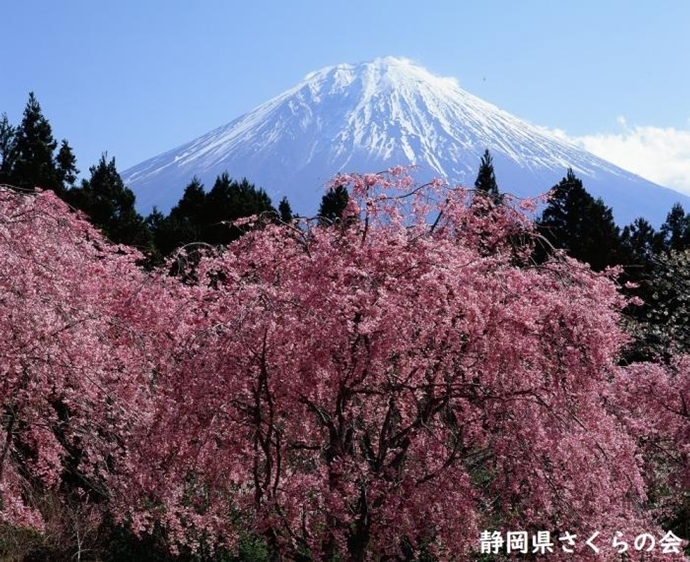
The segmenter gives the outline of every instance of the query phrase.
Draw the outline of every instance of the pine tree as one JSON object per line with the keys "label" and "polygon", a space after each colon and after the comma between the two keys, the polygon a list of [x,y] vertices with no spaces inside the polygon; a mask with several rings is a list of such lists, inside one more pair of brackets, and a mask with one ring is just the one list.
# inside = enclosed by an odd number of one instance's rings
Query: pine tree
{"label": "pine tree", "polygon": [[148,256],[148,261],[145,265],[150,268],[162,265],[165,257],[175,248],[168,248],[166,245],[171,236],[169,234],[169,219],[154,206],[152,212],[144,219],[144,223],[150,234],[152,245],[151,250]]}
{"label": "pine tree", "polygon": [[206,195],[203,184],[195,176],[185,189],[182,197],[166,218],[152,222],[157,217],[152,213],[146,221],[150,221],[156,247],[164,255],[168,255],[178,248],[186,244],[203,241],[203,231],[206,208]]}
{"label": "pine tree", "polygon": [[642,217],[638,217],[629,225],[624,228],[621,234],[621,241],[633,261],[637,263],[649,263],[662,249],[661,241],[659,235],[648,221]]}
{"label": "pine tree", "polygon": [[493,197],[496,202],[498,202],[500,195],[495,175],[493,164],[493,159],[488,149],[486,149],[481,159],[477,177],[474,186],[478,193],[484,194]]}
{"label": "pine tree", "polygon": [[157,209],[145,220],[151,231],[158,254],[165,256],[184,245],[199,242],[216,245],[224,245],[240,237],[244,231],[230,224],[233,220],[253,215],[260,215],[265,212],[276,213],[267,194],[262,189],[258,189],[245,178],[240,181],[232,180],[226,172],[217,177],[213,187],[209,193],[205,192],[203,184],[196,177],[187,185],[181,198],[166,218]]}
{"label": "pine tree", "polygon": [[269,212],[276,213],[270,198],[263,189],[257,188],[244,177],[241,181],[231,180],[227,172],[223,172],[216,180],[213,187],[206,197],[203,221],[203,241],[213,244],[226,244],[242,236],[243,230],[228,224],[236,219]]}
{"label": "pine tree", "polygon": [[280,202],[278,207],[278,211],[279,215],[281,221],[285,223],[290,223],[294,218],[292,210],[287,197],[283,197]]}
{"label": "pine tree", "polygon": [[60,144],[60,148],[56,157],[56,161],[58,177],[63,189],[66,190],[74,187],[79,171],[76,167],[76,158],[66,139],[63,139]]}
{"label": "pine tree", "polygon": [[[503,196],[499,191],[493,166],[493,159],[488,149],[486,149],[481,159],[477,177],[474,184],[475,188],[470,204],[470,209],[474,215],[488,220],[487,224],[479,224],[477,233],[481,250],[483,255],[490,255],[495,251],[491,238],[492,227],[490,216],[499,217],[494,214],[497,208],[503,201]],[[520,236],[515,236],[516,249],[520,244]]]}
{"label": "pine tree", "polygon": [[12,176],[11,177],[14,161],[16,138],[16,128],[10,124],[5,112],[0,119],[0,184],[11,184]]}
{"label": "pine tree", "polygon": [[183,195],[178,203],[170,212],[170,216],[179,219],[185,219],[197,225],[201,223],[206,203],[206,194],[203,185],[197,177],[195,176],[185,188]]}
{"label": "pine tree", "polygon": [[339,185],[330,189],[322,198],[318,213],[319,218],[322,225],[330,225],[342,220],[343,213],[345,210],[349,201],[349,193],[344,185]]}
{"label": "pine tree", "polygon": [[84,211],[90,218],[92,224],[102,229],[105,234],[111,241],[147,249],[151,244],[150,234],[143,219],[135,209],[135,194],[125,186],[116,168],[115,159],[107,160],[107,154],[103,153],[97,165],[90,167],[91,178],[83,181],[81,187],[69,190],[66,195],[67,200],[76,207]]}
{"label": "pine tree", "polygon": [[624,294],[641,299],[642,304],[628,307],[626,311],[626,318],[628,322],[628,328],[634,339],[626,348],[624,352],[624,360],[629,362],[650,360],[650,350],[657,347],[651,332],[647,329],[655,307],[654,296],[657,292],[655,279],[658,266],[658,257],[663,249],[660,236],[646,219],[639,217],[623,229],[621,236],[623,255],[621,263],[624,267],[624,272],[621,281],[626,282],[632,282],[632,286],[622,282]]}
{"label": "pine tree", "polygon": [[62,186],[53,155],[58,144],[53,137],[51,125],[42,114],[41,107],[32,91],[23,114],[23,119],[16,131],[16,139],[12,158],[13,162],[10,181],[19,187],[30,189],[37,187],[54,190],[57,194],[62,194]]}
{"label": "pine tree", "polygon": [[675,203],[668,214],[664,223],[661,227],[660,231],[664,246],[667,251],[681,251],[687,248],[690,244],[690,215],[686,215],[684,209],[680,203]]}
{"label": "pine tree", "polygon": [[[590,264],[593,269],[597,271],[618,263],[621,256],[621,247],[620,232],[613,219],[611,209],[605,206],[601,199],[594,199],[584,188],[581,180],[569,169],[566,176],[554,188],[552,197],[538,222],[539,231],[554,247],[564,249],[572,257]],[[544,260],[548,251],[541,245],[536,254],[538,261]]]}

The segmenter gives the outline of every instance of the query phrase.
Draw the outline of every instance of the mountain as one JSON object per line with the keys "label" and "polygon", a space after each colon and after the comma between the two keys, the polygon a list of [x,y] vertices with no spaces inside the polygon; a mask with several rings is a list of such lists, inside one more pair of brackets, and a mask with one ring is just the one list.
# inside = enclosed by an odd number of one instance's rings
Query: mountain
{"label": "mountain", "polygon": [[177,203],[189,181],[196,175],[209,190],[218,174],[226,171],[235,179],[246,177],[254,184],[265,189],[276,204],[283,195],[287,196],[295,213],[314,215],[327,183],[337,172],[377,172],[399,164],[419,166],[415,176],[421,182],[438,176],[472,187],[483,151],[490,148],[500,190],[522,197],[546,192],[563,178],[568,167],[572,167],[592,195],[600,197],[612,208],[618,224],[627,224],[641,214],[658,226],[676,201],[690,211],[690,198],[625,171],[541,127],[534,126],[461,89],[453,79],[439,77],[404,59],[385,57],[368,63],[335,65],[309,74],[299,84],[242,116],[190,142],[134,166],[122,173],[125,183],[136,193],[139,210],[147,214],[155,204],[164,213]]}

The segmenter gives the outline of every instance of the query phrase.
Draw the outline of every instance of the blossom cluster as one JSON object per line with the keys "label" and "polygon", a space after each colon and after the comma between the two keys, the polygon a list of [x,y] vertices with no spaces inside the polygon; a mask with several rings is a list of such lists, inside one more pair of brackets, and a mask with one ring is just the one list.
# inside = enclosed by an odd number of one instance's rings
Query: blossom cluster
{"label": "blossom cluster", "polygon": [[[486,548],[535,549],[567,560],[575,535],[502,538],[481,528],[580,529],[590,551],[608,536],[616,553],[652,555],[673,543],[660,527],[649,488],[680,490],[687,481],[687,361],[680,358],[672,369],[656,365],[620,366],[620,351],[628,340],[619,323],[625,303],[612,272],[594,273],[587,266],[560,255],[540,266],[530,261],[535,229],[524,211],[532,204],[507,198],[499,203],[439,182],[415,187],[400,168],[388,173],[338,177],[353,193],[343,221],[332,225],[297,219],[293,224],[262,223],[222,250],[188,260],[189,275],[170,276],[171,267],[148,273],[137,265],[140,253],[113,244],[50,193],[21,194],[0,188],[0,368],[0,518],[14,525],[42,527],[46,517],[37,498],[48,490],[87,502],[141,533],[163,528],[172,545],[218,544],[232,550],[247,532],[263,538],[273,551],[288,559],[308,551],[315,559],[408,557],[423,550],[443,561],[476,551],[478,535]],[[666,409],[650,408],[649,388],[670,393]],[[662,459],[653,443],[681,452]]]}

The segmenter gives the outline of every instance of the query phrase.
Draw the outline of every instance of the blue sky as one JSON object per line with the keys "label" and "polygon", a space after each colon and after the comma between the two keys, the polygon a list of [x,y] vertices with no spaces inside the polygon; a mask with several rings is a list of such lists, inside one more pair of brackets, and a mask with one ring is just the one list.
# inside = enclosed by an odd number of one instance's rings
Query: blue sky
{"label": "blue sky", "polygon": [[34,0],[30,2],[0,0],[3,32],[0,54],[0,111],[18,124],[30,90],[34,91],[57,139],[68,138],[83,173],[105,152],[115,157],[120,171],[220,126],[297,83],[310,71],[342,62],[356,63],[388,55],[407,57],[436,74],[455,77],[464,89],[532,123],[563,132],[604,157],[660,183],[690,192],[690,1],[666,0],[658,3],[611,0],[422,0],[303,0],[281,1],[185,0],[120,0],[113,2],[86,0]]}

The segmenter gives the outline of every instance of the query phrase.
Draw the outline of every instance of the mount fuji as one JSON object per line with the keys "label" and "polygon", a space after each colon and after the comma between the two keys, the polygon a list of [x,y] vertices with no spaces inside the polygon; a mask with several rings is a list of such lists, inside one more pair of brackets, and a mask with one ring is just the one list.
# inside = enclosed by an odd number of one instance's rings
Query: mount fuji
{"label": "mount fuji", "polygon": [[646,180],[597,157],[559,135],[526,122],[461,89],[454,79],[438,77],[405,59],[388,57],[361,64],[339,64],[308,74],[300,83],[242,116],[198,138],[122,172],[123,181],[136,193],[138,210],[147,214],[155,206],[164,213],[177,203],[187,185],[195,175],[209,190],[218,175],[226,171],[235,179],[245,178],[267,191],[275,204],[286,195],[294,211],[303,215],[314,215],[328,181],[339,172],[378,172],[397,165],[416,165],[415,178],[421,182],[437,177],[472,187],[482,153],[490,149],[500,190],[522,197],[545,193],[563,178],[569,166],[582,179],[586,189],[611,207],[617,222],[623,225],[642,215],[658,227],[676,201],[690,210],[690,197]]}

